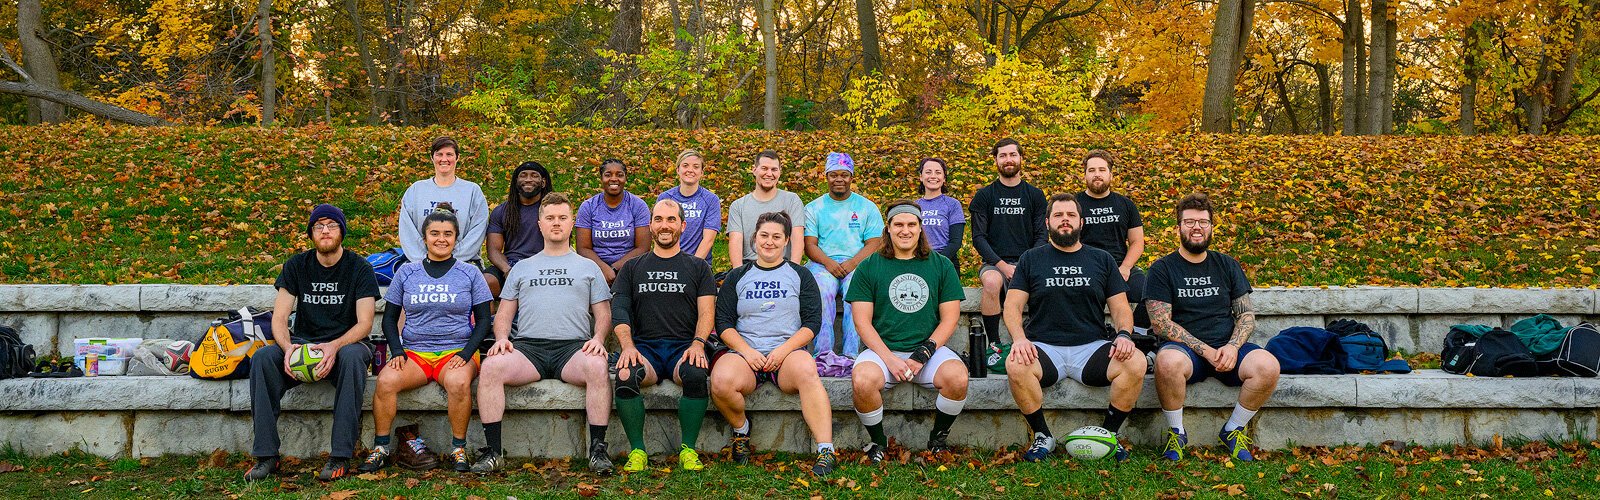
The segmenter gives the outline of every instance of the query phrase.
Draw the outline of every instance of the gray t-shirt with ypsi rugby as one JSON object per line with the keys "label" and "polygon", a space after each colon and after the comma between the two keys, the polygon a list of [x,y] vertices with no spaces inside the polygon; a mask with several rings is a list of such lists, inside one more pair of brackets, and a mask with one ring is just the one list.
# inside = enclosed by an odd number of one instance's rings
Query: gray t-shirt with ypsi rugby
{"label": "gray t-shirt with ypsi rugby", "polygon": [[[592,337],[593,316],[590,305],[611,299],[610,289],[599,268],[593,261],[570,251],[564,255],[552,256],[542,252],[517,262],[507,277],[507,282],[499,298],[517,301],[515,339],[584,340]],[[502,309],[499,314],[511,313]]]}

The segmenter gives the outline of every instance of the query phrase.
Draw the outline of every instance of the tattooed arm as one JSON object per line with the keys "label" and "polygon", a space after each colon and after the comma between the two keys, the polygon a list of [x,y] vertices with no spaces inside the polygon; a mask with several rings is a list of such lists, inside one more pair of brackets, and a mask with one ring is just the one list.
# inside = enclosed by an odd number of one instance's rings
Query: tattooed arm
{"label": "tattooed arm", "polygon": [[1250,294],[1245,294],[1232,302],[1232,314],[1235,320],[1235,326],[1228,344],[1237,348],[1246,343],[1253,332],[1256,324],[1256,314]]}
{"label": "tattooed arm", "polygon": [[1203,356],[1211,348],[1205,343],[1191,334],[1181,326],[1175,323],[1171,318],[1172,310],[1172,304],[1154,299],[1148,299],[1146,304],[1153,331],[1159,336],[1168,340],[1181,343],[1187,346],[1197,354]]}

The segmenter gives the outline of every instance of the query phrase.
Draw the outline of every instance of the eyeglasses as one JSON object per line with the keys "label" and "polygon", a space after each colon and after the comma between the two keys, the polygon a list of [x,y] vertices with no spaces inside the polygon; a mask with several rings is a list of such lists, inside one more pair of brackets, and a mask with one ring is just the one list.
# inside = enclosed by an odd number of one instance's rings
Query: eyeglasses
{"label": "eyeglasses", "polygon": [[1203,228],[1212,226],[1213,223],[1207,219],[1182,219],[1181,226],[1189,228]]}
{"label": "eyeglasses", "polygon": [[311,227],[315,231],[335,231],[339,229],[339,224],[335,223],[325,223],[321,224],[316,224]]}

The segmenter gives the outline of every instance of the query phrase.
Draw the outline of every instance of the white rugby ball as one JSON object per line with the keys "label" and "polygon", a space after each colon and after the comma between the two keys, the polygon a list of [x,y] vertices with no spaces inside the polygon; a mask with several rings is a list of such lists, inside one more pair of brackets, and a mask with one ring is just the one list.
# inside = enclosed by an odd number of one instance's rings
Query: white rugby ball
{"label": "white rugby ball", "polygon": [[1111,455],[1115,451],[1117,443],[1115,434],[1099,426],[1084,426],[1072,432],[1065,438],[1063,446],[1072,457],[1082,460],[1095,460],[1104,458]]}

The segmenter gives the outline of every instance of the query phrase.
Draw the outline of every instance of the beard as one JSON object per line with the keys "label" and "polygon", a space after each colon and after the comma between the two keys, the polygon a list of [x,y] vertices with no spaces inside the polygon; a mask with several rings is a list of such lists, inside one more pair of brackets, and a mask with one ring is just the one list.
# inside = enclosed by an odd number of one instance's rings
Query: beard
{"label": "beard", "polygon": [[1211,235],[1206,235],[1203,240],[1197,243],[1192,242],[1190,238],[1182,238],[1180,242],[1183,249],[1194,254],[1199,254],[1207,251],[1211,242]]}
{"label": "beard", "polygon": [[1075,231],[1070,229],[1066,231],[1058,231],[1051,229],[1048,235],[1052,243],[1058,246],[1069,247],[1078,243],[1081,235],[1081,231]]}
{"label": "beard", "polygon": [[[681,232],[670,228],[666,228],[655,232],[652,239],[657,248],[665,249],[670,248],[678,243]],[[662,235],[670,235],[670,239],[664,239]]]}
{"label": "beard", "polygon": [[1014,177],[1020,174],[1021,165],[1019,163],[1015,164],[1003,164],[999,166],[998,171],[1002,177]]}
{"label": "beard", "polygon": [[339,250],[342,244],[342,238],[338,238],[326,243],[322,240],[317,240],[314,242],[314,246],[317,252],[321,254],[330,254]]}
{"label": "beard", "polygon": [[1090,182],[1087,189],[1090,193],[1096,196],[1102,196],[1110,191],[1110,186],[1109,182]]}
{"label": "beard", "polygon": [[523,185],[519,192],[519,196],[524,199],[531,199],[539,195],[543,186],[537,185]]}

